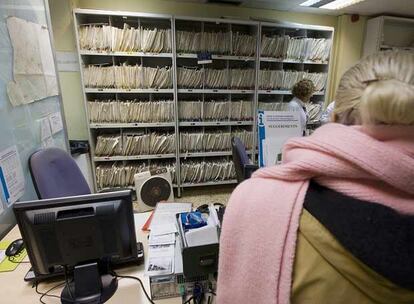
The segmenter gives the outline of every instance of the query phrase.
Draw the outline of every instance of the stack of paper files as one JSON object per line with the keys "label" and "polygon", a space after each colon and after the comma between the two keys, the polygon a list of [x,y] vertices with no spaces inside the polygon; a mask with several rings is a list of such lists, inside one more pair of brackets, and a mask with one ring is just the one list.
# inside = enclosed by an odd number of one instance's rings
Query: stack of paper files
{"label": "stack of paper files", "polygon": [[204,85],[203,84],[204,69],[193,68],[185,67],[178,67],[177,72],[177,82],[179,87],[182,88],[200,88]]}
{"label": "stack of paper files", "polygon": [[132,27],[125,23],[122,29],[113,26],[105,25],[93,25],[81,26],[79,30],[79,43],[81,50],[103,51],[124,52],[152,52],[156,53],[165,52],[171,52],[172,49],[171,44],[171,29],[149,29],[141,27],[136,28]]}
{"label": "stack of paper files", "polygon": [[303,71],[296,71],[274,70],[259,70],[259,85],[260,89],[264,89],[268,90],[275,89],[289,90],[299,81],[303,79],[310,79],[314,83],[316,91],[322,91],[325,87],[327,79],[327,73],[311,73]]}
{"label": "stack of paper files", "polygon": [[181,164],[181,183],[200,183],[207,182],[222,181],[234,179],[236,175],[234,166],[234,162],[224,159],[218,159],[220,160],[199,161],[195,161],[191,160],[187,161],[183,161]]}
{"label": "stack of paper files", "polygon": [[246,120],[252,120],[253,118],[253,106],[251,101],[248,101],[240,100],[238,101],[232,101],[231,104],[231,112],[230,116],[231,120],[239,121]]}
{"label": "stack of paper files", "polygon": [[95,150],[95,155],[100,156],[127,155],[139,155],[162,154],[175,153],[175,134],[150,132],[152,133],[125,133],[122,135],[106,135],[106,134],[97,136]]}
{"label": "stack of paper files", "polygon": [[196,32],[182,31],[178,30],[177,32],[176,30],[176,44],[177,52],[186,53],[197,53],[201,51],[201,41],[202,33],[200,32]]}
{"label": "stack of paper files", "polygon": [[232,52],[230,52],[234,55],[245,56],[254,56],[254,55],[256,51],[256,36],[241,33],[237,32],[233,32],[232,35]]}
{"label": "stack of paper files", "polygon": [[179,67],[177,73],[177,80],[179,88],[188,88],[186,89],[196,88],[225,89],[229,87],[233,89],[250,89],[254,88],[255,76],[255,69],[220,69]]}
{"label": "stack of paper files", "polygon": [[107,88],[130,89],[146,89],[151,88],[155,89],[172,88],[172,76],[170,67],[145,67],[138,65],[128,65],[125,63],[119,66],[107,66],[109,67],[94,65],[90,65],[83,68],[83,74],[85,87],[90,88]]}
{"label": "stack of paper files", "polygon": [[201,51],[205,52],[209,52],[213,54],[228,54],[230,51],[230,43],[231,39],[230,36],[230,32],[204,32],[202,36],[201,45]]}
{"label": "stack of paper files", "polygon": [[97,185],[98,189],[102,189],[116,187],[126,187],[134,185],[134,175],[138,173],[146,171],[152,169],[163,167],[167,168],[171,174],[173,184],[176,183],[175,162],[152,162],[149,167],[147,163],[141,162],[128,162],[128,164],[118,163],[116,162],[112,164],[104,163],[106,164],[99,164],[95,169]]}
{"label": "stack of paper files", "polygon": [[230,102],[226,101],[218,101],[210,100],[212,101],[208,101],[204,102],[203,116],[203,120],[212,121],[228,120],[230,113]]}
{"label": "stack of paper files", "polygon": [[249,89],[254,88],[255,78],[255,70],[251,69],[231,69],[230,72],[230,76],[231,82],[230,87],[233,89]]}
{"label": "stack of paper files", "polygon": [[242,120],[252,120],[253,118],[252,102],[243,100],[233,101],[217,101],[211,100],[203,102],[200,100],[196,101],[179,101],[179,117],[180,121],[198,121],[202,120],[211,121],[215,121],[228,120],[229,116],[231,120],[241,121]]}
{"label": "stack of paper files", "polygon": [[322,105],[317,103],[308,103],[305,105],[308,118],[308,122],[319,122],[321,117],[322,111]]}
{"label": "stack of paper files", "polygon": [[148,255],[146,260],[145,271],[146,275],[150,276],[154,276],[171,274],[175,272],[175,252],[177,228],[176,221],[176,214],[180,213],[189,212],[193,209],[191,203],[158,203],[152,217],[150,228]]}
{"label": "stack of paper files", "polygon": [[302,61],[327,62],[329,58],[332,40],[331,39],[317,38],[319,39],[311,38],[280,36],[270,36],[262,35],[262,45],[261,56],[266,57],[271,57],[275,58]]}
{"label": "stack of paper files", "polygon": [[180,101],[178,107],[178,112],[180,121],[199,121],[202,119],[203,107],[203,103],[200,99],[199,101]]}
{"label": "stack of paper files", "polygon": [[[241,56],[254,56],[256,49],[256,37],[252,35],[246,34],[239,32],[207,32],[177,31],[176,36],[177,52],[182,53],[190,53],[209,52],[213,54],[229,54]],[[232,45],[230,45],[230,41],[232,41]]]}
{"label": "stack of paper files", "polygon": [[122,101],[112,100],[97,100],[93,101],[88,101],[88,106],[89,118],[91,123],[141,123],[164,122],[174,122],[174,103],[172,100],[154,101],[148,101],[126,100]]}
{"label": "stack of paper files", "polygon": [[180,132],[180,146],[181,152],[199,152],[222,151],[231,151],[231,137],[239,137],[247,148],[251,150],[253,143],[253,134],[251,131],[243,130],[237,130],[230,132],[215,131],[217,132]]}

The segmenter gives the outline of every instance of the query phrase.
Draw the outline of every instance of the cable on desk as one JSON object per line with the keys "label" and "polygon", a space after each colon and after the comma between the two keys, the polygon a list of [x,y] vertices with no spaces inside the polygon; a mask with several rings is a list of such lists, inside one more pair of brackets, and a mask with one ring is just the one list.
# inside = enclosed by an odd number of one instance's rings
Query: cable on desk
{"label": "cable on desk", "polygon": [[118,278],[131,279],[138,281],[141,286],[142,289],[147,299],[151,304],[155,304],[150,297],[147,292],[142,282],[138,277],[130,276],[124,276],[116,274],[113,270],[111,273],[111,274],[116,277]]}
{"label": "cable on desk", "polygon": [[72,293],[68,279],[68,270],[67,266],[63,266],[64,268],[64,275],[66,286],[68,290],[69,295],[71,300],[75,299],[74,298],[72,294]]}
{"label": "cable on desk", "polygon": [[45,292],[40,292],[38,289],[39,282],[35,282],[34,284],[36,293],[40,295],[41,295],[39,299],[40,303],[45,304],[47,303],[43,301],[43,299],[46,295],[48,297],[52,297],[56,298],[61,299],[61,297],[56,295],[51,295],[48,293],[55,289],[67,283],[65,282],[63,282],[56,285],[52,287],[48,290]]}

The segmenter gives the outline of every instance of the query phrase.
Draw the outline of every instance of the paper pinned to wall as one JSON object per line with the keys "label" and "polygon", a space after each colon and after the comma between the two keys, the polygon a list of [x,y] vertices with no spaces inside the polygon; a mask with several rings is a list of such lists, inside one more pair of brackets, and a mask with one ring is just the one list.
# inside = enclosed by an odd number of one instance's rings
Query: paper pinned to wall
{"label": "paper pinned to wall", "polygon": [[44,118],[40,120],[40,130],[41,142],[52,136],[52,132],[50,123],[48,118]]}
{"label": "paper pinned to wall", "polygon": [[58,95],[58,89],[54,61],[49,34],[47,27],[18,18],[10,16],[7,20],[7,25],[13,49],[13,69],[14,81],[7,83],[7,91],[11,105],[16,106],[26,104],[52,96]]}
{"label": "paper pinned to wall", "polygon": [[60,112],[57,112],[50,115],[49,114],[49,118],[50,126],[52,134],[55,134],[63,130],[63,125],[62,118]]}
{"label": "paper pinned to wall", "polygon": [[55,147],[56,145],[56,144],[52,136],[49,137],[42,141],[42,148],[48,148]]}
{"label": "paper pinned to wall", "polygon": [[13,203],[23,196],[25,189],[25,181],[18,151],[16,146],[12,146],[0,152],[0,181],[4,196],[8,205]]}

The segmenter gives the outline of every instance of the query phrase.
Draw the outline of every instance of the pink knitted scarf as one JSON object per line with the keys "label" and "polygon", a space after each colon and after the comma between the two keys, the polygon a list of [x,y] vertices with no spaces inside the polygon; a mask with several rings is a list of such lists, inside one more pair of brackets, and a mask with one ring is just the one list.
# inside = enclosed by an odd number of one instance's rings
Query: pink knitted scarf
{"label": "pink knitted scarf", "polygon": [[329,124],[319,128],[311,137],[291,139],[284,147],[284,165],[265,168],[257,171],[252,178],[238,186],[231,196],[226,213],[220,241],[220,255],[217,304],[248,303],[285,304],[290,302],[292,271],[296,246],[297,231],[309,180],[313,179],[320,184],[349,196],[367,201],[379,203],[397,210],[402,213],[414,214],[414,127],[391,126],[361,127],[349,127],[338,124]]}

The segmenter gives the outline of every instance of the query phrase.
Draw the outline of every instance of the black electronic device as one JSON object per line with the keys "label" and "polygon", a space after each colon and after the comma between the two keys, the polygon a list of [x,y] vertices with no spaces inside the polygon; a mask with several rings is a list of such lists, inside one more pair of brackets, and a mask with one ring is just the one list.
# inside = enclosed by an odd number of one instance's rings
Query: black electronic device
{"label": "black electronic device", "polygon": [[13,257],[20,254],[23,249],[25,248],[24,243],[22,239],[18,239],[14,241],[6,248],[5,255],[8,257]]}
{"label": "black electronic device", "polygon": [[136,258],[138,254],[134,223],[131,190],[114,192],[16,203],[13,207],[17,222],[24,241],[33,270],[37,274],[50,274],[56,266],[62,266],[73,274],[74,280],[66,285],[62,292],[61,299],[62,303],[104,303],[114,294],[117,288],[117,278],[111,275],[111,264],[123,259]]}

